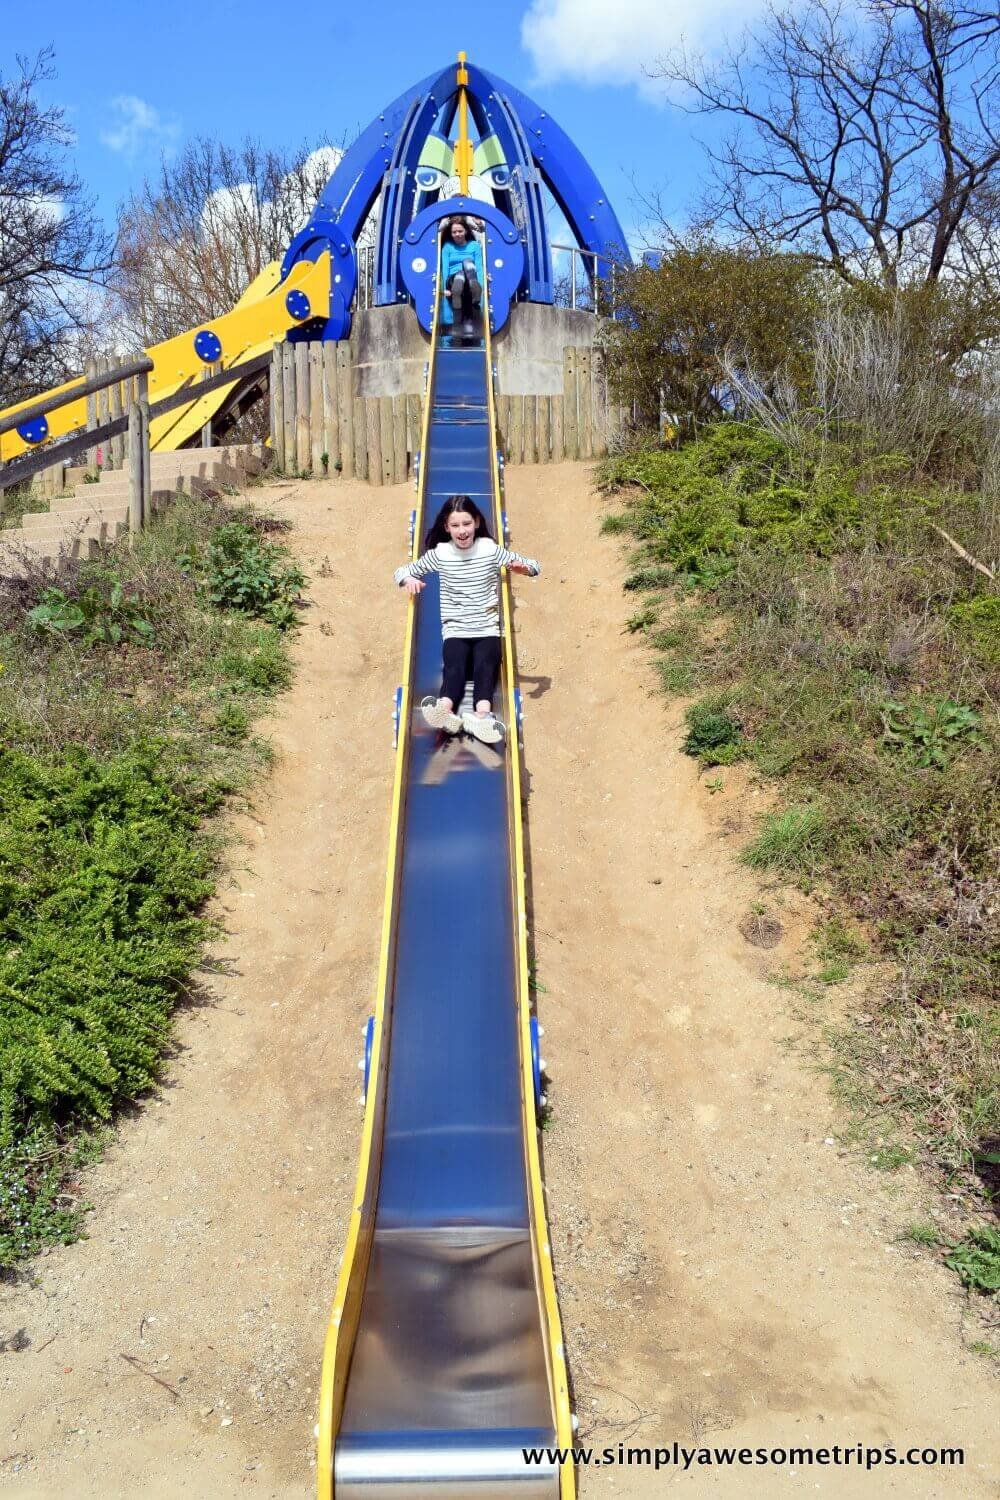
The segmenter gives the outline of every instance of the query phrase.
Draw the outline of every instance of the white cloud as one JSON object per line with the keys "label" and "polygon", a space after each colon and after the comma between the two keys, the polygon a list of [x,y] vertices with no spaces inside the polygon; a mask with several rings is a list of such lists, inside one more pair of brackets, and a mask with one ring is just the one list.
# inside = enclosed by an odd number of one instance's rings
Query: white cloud
{"label": "white cloud", "polygon": [[735,37],[764,11],[764,0],[616,0],[610,10],[605,0],[533,0],[522,21],[521,40],[542,83],[564,77],[588,84],[634,84],[645,98],[661,100],[665,97],[665,86],[648,78],[645,71],[655,66],[656,59],[682,42],[696,49],[712,50],[719,42]]}
{"label": "white cloud", "polygon": [[131,159],[147,146],[169,147],[177,138],[180,126],[175,122],[164,120],[157,109],[141,98],[133,95],[121,95],[112,99],[110,108],[117,119],[115,127],[100,132],[100,141],[112,150]]}

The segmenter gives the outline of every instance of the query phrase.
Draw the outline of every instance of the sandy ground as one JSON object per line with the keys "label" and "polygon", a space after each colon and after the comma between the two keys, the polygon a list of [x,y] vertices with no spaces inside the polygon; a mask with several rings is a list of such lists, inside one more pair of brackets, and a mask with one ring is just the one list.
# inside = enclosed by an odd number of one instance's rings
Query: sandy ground
{"label": "sandy ground", "polygon": [[[508,499],[516,544],[543,559],[543,578],[517,581],[519,657],[525,691],[533,929],[554,1116],[543,1142],[567,1345],[584,1441],[598,1445],[950,1445],[967,1449],[964,1470],[700,1469],[598,1467],[580,1473],[583,1497],[697,1495],[964,1496],[996,1495],[996,1382],[963,1342],[963,1302],[946,1273],[894,1241],[911,1212],[913,1192],[866,1172],[834,1145],[838,1121],[823,1080],[789,1049],[786,1001],[767,976],[789,956],[802,913],[788,904],[785,942],[769,954],[748,945],[737,930],[757,890],[731,856],[758,803],[734,771],[714,797],[676,746],[680,710],[654,695],[652,669],[622,624],[631,612],[619,543],[601,536],[584,465],[509,471]],[[176,1052],[160,1095],[124,1122],[103,1165],[90,1174],[90,1240],[39,1258],[28,1282],[0,1289],[0,1339],[23,1327],[29,1347],[0,1356],[0,1492],[20,1497],[306,1497],[311,1493],[314,1408],[323,1337],[346,1221],[360,1122],[356,1065],[376,967],[392,756],[389,714],[403,630],[387,573],[403,552],[412,491],[335,482],[269,489],[266,503],[297,521],[296,543],[313,578],[296,683],[270,727],[279,762],[238,829],[245,841],[219,901],[228,932],[200,1001],[179,1015]]]}

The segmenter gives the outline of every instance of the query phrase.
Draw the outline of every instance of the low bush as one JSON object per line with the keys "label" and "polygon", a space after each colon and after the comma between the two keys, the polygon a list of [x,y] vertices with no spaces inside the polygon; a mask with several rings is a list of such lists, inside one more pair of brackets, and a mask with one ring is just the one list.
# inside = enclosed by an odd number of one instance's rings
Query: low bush
{"label": "low bush", "polygon": [[[303,579],[286,557],[263,542],[269,518],[247,516],[236,533],[221,503],[180,496],[158,525],[93,562],[58,562],[0,587],[0,1269],[44,1246],[72,1238],[81,1228],[77,1175],[95,1126],[155,1084],[170,1034],[172,1009],[189,990],[211,929],[202,911],[215,879],[220,843],[206,820],[267,764],[268,747],[250,731],[262,704],[291,679],[285,635]],[[244,584],[210,590],[190,559],[247,562]]]}

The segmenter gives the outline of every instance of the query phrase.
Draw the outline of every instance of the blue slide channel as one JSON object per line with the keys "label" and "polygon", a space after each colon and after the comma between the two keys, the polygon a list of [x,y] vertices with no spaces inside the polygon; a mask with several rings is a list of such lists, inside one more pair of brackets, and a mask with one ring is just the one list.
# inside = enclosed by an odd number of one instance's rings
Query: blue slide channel
{"label": "blue slide channel", "polygon": [[[516,954],[505,751],[462,736],[452,737],[427,729],[415,705],[440,689],[442,644],[437,576],[431,575],[418,601],[411,703],[414,713],[408,753],[384,1134],[375,1232],[335,1457],[336,1500],[411,1500],[443,1494],[488,1500],[514,1494],[527,1500],[559,1494],[553,1468],[526,1469],[520,1449],[556,1442],[531,1243],[522,1120],[516,998]],[[434,353],[424,506],[426,524],[452,493],[470,494],[488,517],[494,514],[492,451],[495,441],[489,414],[487,357],[482,342],[463,342],[444,336]]]}

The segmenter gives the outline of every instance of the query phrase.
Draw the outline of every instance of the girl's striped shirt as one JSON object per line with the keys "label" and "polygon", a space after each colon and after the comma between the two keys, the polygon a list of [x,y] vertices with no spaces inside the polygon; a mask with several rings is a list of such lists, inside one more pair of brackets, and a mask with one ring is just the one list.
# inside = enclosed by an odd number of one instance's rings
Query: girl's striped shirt
{"label": "girl's striped shirt", "polygon": [[511,563],[526,567],[533,577],[541,572],[537,561],[500,546],[493,539],[479,537],[468,550],[461,551],[450,541],[438,544],[415,561],[398,568],[394,575],[394,583],[401,586],[407,577],[422,578],[431,573],[439,573],[442,638],[479,638],[500,635],[498,577],[501,568]]}

